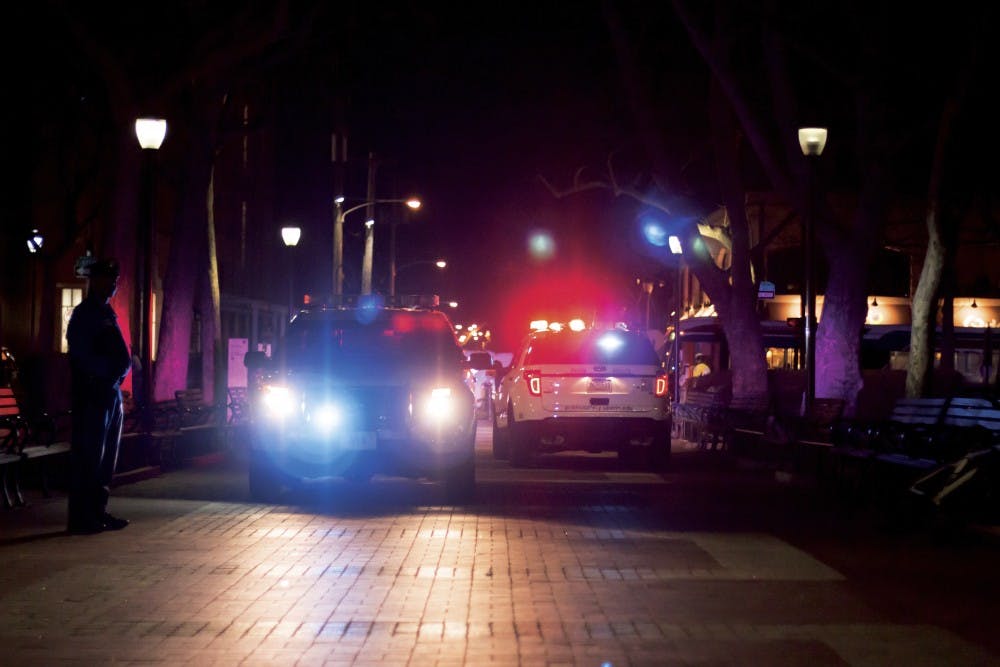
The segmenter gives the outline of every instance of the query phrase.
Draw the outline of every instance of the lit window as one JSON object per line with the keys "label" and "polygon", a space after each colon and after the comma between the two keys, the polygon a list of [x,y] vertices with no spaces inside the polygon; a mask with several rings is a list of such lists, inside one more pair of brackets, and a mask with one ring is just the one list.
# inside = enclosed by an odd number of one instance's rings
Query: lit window
{"label": "lit window", "polygon": [[68,324],[74,308],[82,301],[83,295],[83,287],[64,287],[59,291],[61,292],[60,311],[60,334],[59,339],[60,351],[63,353],[68,353],[68,344],[66,338]]}

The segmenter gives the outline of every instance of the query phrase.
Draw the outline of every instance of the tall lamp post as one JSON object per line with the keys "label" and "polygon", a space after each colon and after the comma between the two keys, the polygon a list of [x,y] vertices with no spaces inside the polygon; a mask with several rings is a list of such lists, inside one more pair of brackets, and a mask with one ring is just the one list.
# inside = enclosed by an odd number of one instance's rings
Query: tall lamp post
{"label": "tall lamp post", "polygon": [[294,289],[294,264],[292,260],[293,249],[298,243],[301,237],[301,228],[296,226],[286,226],[281,228],[281,236],[284,244],[288,249],[286,261],[287,261],[288,287],[288,321],[292,319],[295,306]]}
{"label": "tall lamp post", "polygon": [[37,281],[37,262],[34,261],[41,249],[45,239],[38,229],[33,229],[27,241],[27,245],[30,255],[32,256],[30,265],[31,275],[30,299],[31,303],[30,310],[29,335],[33,345],[36,343],[35,338],[36,303]]}
{"label": "tall lamp post", "polygon": [[682,293],[683,289],[683,278],[681,261],[682,247],[679,237],[675,235],[671,235],[668,240],[670,251],[677,259],[677,275],[675,296],[674,323],[674,336],[671,355],[674,368],[674,380],[672,388],[673,402],[675,406],[679,403],[680,367],[680,322],[683,303]]}
{"label": "tall lamp post", "polygon": [[807,199],[803,218],[804,268],[804,345],[806,378],[805,401],[804,409],[809,410],[813,406],[815,397],[815,345],[817,321],[816,314],[816,292],[814,263],[815,241],[815,177],[816,163],[825,146],[828,132],[826,128],[807,127],[798,129],[798,137],[800,146],[807,163],[807,184],[806,193]]}
{"label": "tall lamp post", "polygon": [[135,132],[142,151],[142,175],[140,187],[140,209],[138,237],[141,259],[137,262],[138,272],[136,284],[138,295],[137,303],[139,331],[140,386],[137,394],[141,400],[144,430],[148,432],[152,426],[153,382],[154,378],[152,365],[153,273],[154,250],[153,197],[155,154],[162,144],[168,126],[164,119],[147,117],[135,120]]}
{"label": "tall lamp post", "polygon": [[[366,208],[373,204],[404,204],[414,210],[419,209],[422,203],[420,199],[413,197],[405,199],[376,199],[371,202],[365,201],[359,204],[345,208],[345,198],[339,195],[335,200],[334,233],[333,266],[333,298],[335,306],[341,302],[343,295],[343,227],[346,217],[353,212]],[[362,287],[362,293],[366,294],[370,293],[371,277],[371,259],[373,251],[373,232],[374,220],[370,218],[366,223],[365,260],[363,264]],[[394,272],[394,255],[391,259],[390,275]]]}

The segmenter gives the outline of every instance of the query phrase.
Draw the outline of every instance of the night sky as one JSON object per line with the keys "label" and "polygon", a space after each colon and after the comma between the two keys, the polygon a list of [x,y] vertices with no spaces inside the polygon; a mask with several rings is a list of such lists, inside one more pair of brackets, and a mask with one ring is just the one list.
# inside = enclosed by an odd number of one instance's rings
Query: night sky
{"label": "night sky", "polygon": [[[373,150],[380,158],[377,197],[421,196],[425,206],[412,216],[403,207],[383,207],[378,219],[399,221],[397,265],[444,256],[451,266],[442,274],[423,264],[399,273],[397,292],[432,291],[463,304],[454,319],[491,323],[508,342],[518,339],[529,316],[624,312],[639,305],[636,278],[670,279],[673,261],[652,257],[638,230],[649,210],[599,191],[557,200],[541,185],[539,174],[564,187],[579,167],[596,176],[611,153],[626,174],[649,174],[651,164],[669,171],[671,189],[690,197],[705,214],[719,205],[707,131],[709,72],[668,3],[584,1],[571,3],[288,3],[296,32],[249,73],[248,82],[265,81],[274,94],[273,130],[277,138],[275,223],[293,220],[302,225],[306,257],[296,284],[317,295],[329,292],[333,181],[329,156],[330,134],[341,103],[351,142],[345,194],[353,200],[365,196],[366,153]],[[845,149],[851,130],[843,121],[855,111],[844,82],[812,76],[826,61],[869,76],[875,67],[857,37],[864,32],[878,36],[887,85],[900,102],[892,112],[907,124],[900,147],[899,187],[919,194],[925,186],[941,90],[952,85],[977,15],[961,3],[903,14],[886,5],[778,3],[774,19],[789,35],[804,35],[792,56],[804,109],[836,117],[826,170],[837,185],[852,189],[853,155]],[[39,137],[65,119],[69,103],[84,118],[98,89],[66,32],[74,20],[82,23],[126,61],[145,68],[144,82],[154,89],[207,31],[222,30],[244,3],[190,1],[177,3],[108,3],[89,8],[45,2],[18,10],[10,25],[22,26],[5,45],[11,85],[29,98],[23,107],[5,110],[11,129],[28,120]],[[348,287],[358,285],[361,213],[348,219],[345,255]],[[388,269],[388,230],[376,229],[375,286],[385,288]],[[734,54],[748,70],[759,65],[759,37],[737,31],[741,40]],[[528,242],[534,232],[545,232],[552,241],[547,256],[531,255]],[[27,150],[27,139],[8,129],[14,152]],[[997,170],[967,169],[971,177],[988,180]],[[972,85],[972,97],[985,100],[990,86]],[[740,5],[744,11],[769,11],[770,4]],[[23,172],[10,192],[26,189]],[[977,122],[966,121],[960,131],[971,132]],[[137,27],[159,22],[150,34]],[[750,186],[770,187],[762,178]]]}
{"label": "night sky", "polygon": [[[397,292],[426,288],[463,304],[455,319],[487,321],[500,329],[526,326],[527,309],[565,317],[579,307],[619,310],[636,304],[635,278],[664,272],[669,268],[645,258],[637,234],[638,207],[597,192],[557,201],[540,183],[539,175],[565,185],[579,166],[600,169],[611,151],[621,151],[632,158],[643,153],[635,128],[635,111],[609,28],[609,16],[600,3],[584,2],[569,8],[560,3],[389,13],[351,31],[347,60],[351,159],[347,195],[363,196],[366,150],[373,150],[388,162],[380,169],[379,196],[420,195],[426,204],[415,216],[390,207],[381,211],[410,223],[399,227],[397,264],[444,255],[452,265],[443,275],[423,265],[399,274]],[[704,96],[705,69],[667,9],[626,17],[628,30],[657,62],[665,63],[655,92],[671,102],[655,112],[675,127],[704,125],[697,98]],[[329,186],[327,118],[313,106],[307,134],[299,124],[292,141],[313,163],[312,175],[295,185],[280,205],[290,217],[315,220],[321,234],[326,233]],[[531,234],[546,231],[553,240],[551,257],[535,257],[529,252]],[[376,278],[387,271],[387,232],[377,229]],[[301,107],[312,96],[307,87],[292,83]],[[361,252],[358,238],[348,240],[346,262]],[[346,232],[361,231],[358,216]],[[323,271],[316,279],[319,288],[328,280]]]}

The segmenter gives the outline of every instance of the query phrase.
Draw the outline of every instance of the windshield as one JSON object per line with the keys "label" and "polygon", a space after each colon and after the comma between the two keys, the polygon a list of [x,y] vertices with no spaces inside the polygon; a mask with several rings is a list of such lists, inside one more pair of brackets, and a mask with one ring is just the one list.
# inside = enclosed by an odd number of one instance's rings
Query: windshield
{"label": "windshield", "polygon": [[580,333],[563,333],[540,336],[532,341],[527,353],[526,364],[584,364],[588,365],[625,364],[659,365],[660,361],[650,341],[645,337],[620,331],[591,331]]}
{"label": "windshield", "polygon": [[367,316],[351,317],[349,311],[333,317],[307,317],[297,319],[290,324],[285,340],[287,361],[290,366],[300,368],[320,367],[327,368],[350,367],[356,370],[370,369],[374,366],[427,365],[458,364],[464,359],[447,318],[435,312],[377,312]]}

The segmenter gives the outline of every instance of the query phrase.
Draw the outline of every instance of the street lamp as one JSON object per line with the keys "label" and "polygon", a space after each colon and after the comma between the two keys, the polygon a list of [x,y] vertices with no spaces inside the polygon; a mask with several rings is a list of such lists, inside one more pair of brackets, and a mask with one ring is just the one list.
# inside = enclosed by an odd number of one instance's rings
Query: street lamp
{"label": "street lamp", "polygon": [[144,431],[149,432],[152,426],[153,384],[152,352],[153,336],[152,326],[153,312],[153,274],[154,252],[153,197],[155,155],[165,137],[167,126],[165,119],[144,117],[136,119],[134,127],[137,139],[142,150],[142,177],[140,187],[140,212],[137,238],[141,259],[137,263],[137,304],[139,337],[140,383],[138,395],[141,401]]}
{"label": "street lamp", "polygon": [[798,129],[798,137],[801,149],[807,161],[807,173],[806,204],[803,218],[804,256],[804,346],[806,374],[805,407],[807,411],[812,407],[815,397],[815,344],[817,323],[815,310],[816,304],[814,265],[815,235],[814,225],[815,209],[815,176],[816,162],[824,149],[828,133],[826,128],[807,127]]}
{"label": "street lamp", "polygon": [[[342,301],[343,291],[343,226],[347,215],[358,210],[368,207],[372,204],[404,204],[414,210],[419,209],[422,204],[421,200],[413,197],[404,199],[378,199],[367,201],[344,209],[345,199],[342,195],[335,198],[333,265],[333,298],[335,306]],[[372,256],[373,252],[373,237],[374,219],[366,220],[365,252],[362,273],[362,294],[370,294]],[[394,268],[394,256],[391,261]]]}
{"label": "street lamp", "polygon": [[288,280],[288,319],[291,320],[295,306],[293,273],[294,267],[292,260],[292,250],[298,243],[301,237],[301,228],[296,226],[286,226],[281,228],[281,236],[284,244],[289,250],[286,256]]}
{"label": "street lamp", "polygon": [[44,242],[44,238],[38,229],[33,229],[27,241],[27,245],[29,252],[32,256],[30,263],[31,279],[30,295],[31,307],[29,329],[30,339],[35,342],[36,299],[37,285],[37,268],[35,260],[35,256],[40,252]]}
{"label": "street lamp", "polygon": [[683,279],[681,259],[682,253],[682,247],[679,237],[672,234],[669,238],[669,246],[671,253],[677,257],[677,275],[675,296],[674,323],[674,336],[671,355],[674,368],[674,380],[672,388],[673,401],[675,405],[679,402],[680,362],[680,322],[683,303],[682,295],[683,287]]}
{"label": "street lamp", "polygon": [[27,240],[27,246],[30,254],[35,254],[41,250],[44,240],[44,238],[37,229],[33,229],[30,236]]}

